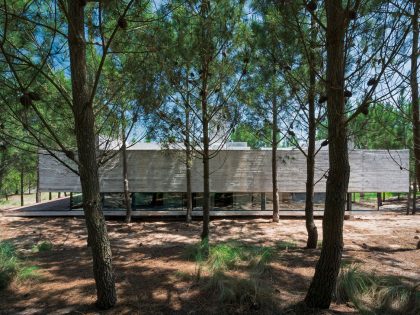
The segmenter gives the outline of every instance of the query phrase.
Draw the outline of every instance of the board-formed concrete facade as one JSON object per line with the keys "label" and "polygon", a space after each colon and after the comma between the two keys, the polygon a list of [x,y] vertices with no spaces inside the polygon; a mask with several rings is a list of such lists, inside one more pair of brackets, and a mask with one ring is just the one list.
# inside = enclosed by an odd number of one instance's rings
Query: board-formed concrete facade
{"label": "board-formed concrete facade", "polygon": [[[219,152],[211,161],[211,168],[210,189],[214,192],[272,192],[271,175],[271,151],[267,150],[236,149],[226,149]],[[349,155],[351,170],[349,186],[349,192],[407,192],[409,183],[408,167],[409,159],[409,150],[350,150]],[[183,152],[178,150],[161,150],[155,147],[151,148],[128,150],[128,168],[130,192],[186,192],[186,176]],[[56,191],[81,192],[79,177],[45,152],[39,152],[40,191]],[[305,192],[306,162],[304,155],[298,150],[278,149],[278,172],[279,192]],[[122,170],[120,154],[100,169],[100,179],[101,191],[107,193],[123,191]],[[328,173],[328,150],[321,150],[316,157],[315,178],[317,182],[315,186],[315,192],[324,192],[326,180]],[[202,161],[197,158],[193,161],[192,172],[192,186],[193,192],[203,192]]]}

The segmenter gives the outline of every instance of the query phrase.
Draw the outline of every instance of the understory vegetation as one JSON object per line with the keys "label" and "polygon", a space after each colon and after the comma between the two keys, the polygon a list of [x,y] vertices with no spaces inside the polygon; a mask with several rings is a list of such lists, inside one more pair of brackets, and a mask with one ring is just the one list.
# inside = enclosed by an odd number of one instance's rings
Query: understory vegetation
{"label": "understory vegetation", "polygon": [[[217,311],[228,313],[233,310],[244,313],[251,312],[263,313],[280,311],[275,309],[274,291],[271,285],[267,282],[271,271],[270,263],[285,251],[296,249],[297,244],[292,241],[278,241],[275,246],[250,245],[236,240],[213,244],[205,240],[186,248],[185,257],[196,262],[196,270],[194,275],[178,271],[177,276],[183,280],[195,281],[204,293],[213,295],[220,304]],[[391,276],[381,276],[363,271],[360,266],[344,260],[333,296],[337,304],[346,304],[364,315],[390,315],[405,314],[410,315],[420,314],[420,284],[414,286],[404,281],[401,277]],[[290,311],[300,311],[299,304],[288,309]],[[305,307],[303,311],[308,311]]]}
{"label": "understory vegetation", "polygon": [[204,293],[214,295],[220,304],[218,311],[228,313],[234,310],[240,313],[246,312],[271,313],[276,311],[276,304],[274,301],[274,291],[268,279],[271,271],[270,263],[283,251],[287,251],[297,247],[296,243],[292,241],[279,241],[273,246],[264,246],[244,243],[237,240],[232,240],[225,242],[214,244],[209,243],[207,239],[188,247],[185,253],[186,258],[196,262],[196,270],[194,275],[180,273],[177,275],[185,280],[197,281]]}
{"label": "understory vegetation", "polygon": [[16,249],[12,243],[7,241],[0,241],[0,290],[7,288],[14,280],[22,282],[24,281],[31,280],[40,279],[40,275],[38,271],[38,267],[27,265],[17,252]]}
{"label": "understory vegetation", "polygon": [[411,315],[420,314],[420,283],[414,286],[403,282],[400,277],[392,276],[380,276],[361,270],[360,266],[352,264],[342,267],[337,283],[335,294],[336,303],[350,303],[362,314],[370,315],[377,314],[402,314]]}
{"label": "understory vegetation", "polygon": [[297,246],[291,242],[281,242],[278,247],[251,245],[234,240],[217,244],[210,244],[206,239],[201,242],[188,247],[185,254],[188,259],[196,262],[196,274],[189,277],[198,283],[205,293],[215,296],[220,303],[219,311],[228,313],[233,310],[239,312],[260,311],[274,311],[275,303],[273,303],[273,293],[263,276],[270,272],[270,263],[273,259],[277,251]]}

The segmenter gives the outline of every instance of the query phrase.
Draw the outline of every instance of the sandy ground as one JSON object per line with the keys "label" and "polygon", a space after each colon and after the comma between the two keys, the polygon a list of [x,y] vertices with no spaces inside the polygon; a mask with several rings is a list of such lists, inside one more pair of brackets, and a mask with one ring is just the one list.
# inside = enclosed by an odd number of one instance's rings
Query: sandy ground
{"label": "sandy ground", "polygon": [[[119,302],[114,309],[104,312],[94,309],[95,289],[92,277],[90,252],[86,245],[86,236],[83,218],[16,218],[0,216],[0,240],[11,240],[30,264],[40,267],[43,280],[26,283],[14,283],[7,289],[0,292],[0,314],[185,314],[215,314],[215,297],[204,292],[192,280],[180,279],[179,272],[194,274],[196,266],[194,262],[186,260],[183,255],[186,245],[198,242],[201,229],[201,222],[186,223],[169,221],[136,221],[128,225],[121,221],[107,221],[112,244]],[[408,216],[393,211],[374,215],[357,215],[351,220],[346,220],[344,225],[345,241],[344,259],[359,263],[364,268],[380,274],[397,275],[412,283],[420,282],[420,250],[415,250],[420,234],[420,215]],[[282,220],[278,225],[263,219],[243,220],[222,219],[211,221],[211,236],[213,242],[235,239],[254,244],[273,245],[280,241],[292,241],[299,246],[295,249],[282,250],[270,265],[270,271],[264,280],[273,292],[278,307],[283,309],[303,299],[314,271],[314,267],[319,255],[319,250],[304,250],[306,234],[304,219]],[[35,243],[49,239],[55,246],[50,252],[34,253],[30,250]],[[344,306],[333,305],[331,313],[342,314],[357,314],[354,310]],[[316,224],[321,230],[321,221],[317,220]]]}

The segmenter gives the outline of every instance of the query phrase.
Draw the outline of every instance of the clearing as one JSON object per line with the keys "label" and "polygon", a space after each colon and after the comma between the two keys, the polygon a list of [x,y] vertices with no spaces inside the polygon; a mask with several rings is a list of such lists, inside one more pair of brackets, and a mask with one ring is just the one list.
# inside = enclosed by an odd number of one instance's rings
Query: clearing
{"label": "clearing", "polygon": [[[198,264],[186,254],[199,240],[201,224],[198,220],[191,224],[171,221],[136,221],[128,225],[121,221],[112,220],[107,223],[112,244],[119,302],[117,306],[103,314],[209,314],[220,313],[219,293],[197,283]],[[0,216],[0,239],[12,242],[25,263],[39,268],[40,279],[28,281],[15,281],[6,289],[0,291],[2,314],[97,314],[95,307],[95,288],[92,276],[89,250],[86,246],[86,234],[83,218],[19,218]],[[274,312],[273,309],[284,309],[303,299],[311,279],[320,250],[304,250],[306,235],[304,219],[287,219],[275,224],[266,219],[219,219],[211,222],[211,243],[219,243],[232,240],[251,246],[270,248],[272,256],[265,269],[259,275],[259,280],[267,290],[273,308],[266,308],[245,303],[226,305],[225,312],[250,313],[261,314]],[[357,263],[363,269],[382,275],[392,275],[412,284],[420,282],[420,250],[415,250],[420,234],[420,215],[406,215],[394,212],[355,215],[352,220],[346,220],[344,226],[345,248],[343,261]],[[226,272],[228,277],[240,279],[249,277],[246,269],[240,266]],[[334,305],[327,313],[358,314],[348,305]],[[45,241],[51,242],[54,247],[41,251],[33,251],[34,245]],[[316,220],[317,227],[321,230],[321,220]],[[205,269],[200,278],[205,279]]]}

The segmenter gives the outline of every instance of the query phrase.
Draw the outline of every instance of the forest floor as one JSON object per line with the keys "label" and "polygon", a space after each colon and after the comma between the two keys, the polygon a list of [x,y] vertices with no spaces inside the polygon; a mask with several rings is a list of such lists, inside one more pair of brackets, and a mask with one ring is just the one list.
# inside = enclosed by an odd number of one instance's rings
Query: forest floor
{"label": "forest floor", "polygon": [[[2,216],[0,211],[0,240],[13,242],[25,264],[38,267],[39,276],[37,280],[11,282],[8,288],[0,291],[0,314],[221,314],[217,295],[197,283],[197,264],[184,255],[188,247],[199,242],[202,222],[196,221],[190,224],[172,221],[136,221],[130,224],[115,220],[108,221],[108,229],[112,245],[118,295],[119,299],[117,306],[111,310],[100,312],[94,307],[95,297],[95,287],[92,277],[90,252],[86,245],[86,234],[83,218],[22,218]],[[236,308],[236,314],[274,314],[273,309],[280,310],[287,314],[296,314],[286,309],[303,299],[313,274],[320,250],[305,250],[305,223],[303,219],[287,219],[275,224],[266,219],[219,219],[211,222],[211,244],[234,240],[247,244],[270,247],[276,249],[266,271],[261,274],[259,279],[272,298],[270,309],[245,309],[231,304],[225,313],[230,313]],[[344,226],[344,261],[358,263],[362,269],[382,275],[398,276],[411,283],[418,283],[420,279],[420,250],[415,250],[420,234],[420,214],[407,216],[400,212],[389,212],[356,215],[350,220],[346,220]],[[351,306],[333,304],[331,310],[321,314],[358,314]],[[44,251],[33,251],[34,245],[45,241],[51,242],[53,247]],[[243,271],[229,271],[230,277],[248,277]],[[315,220],[321,236],[321,220]]]}

